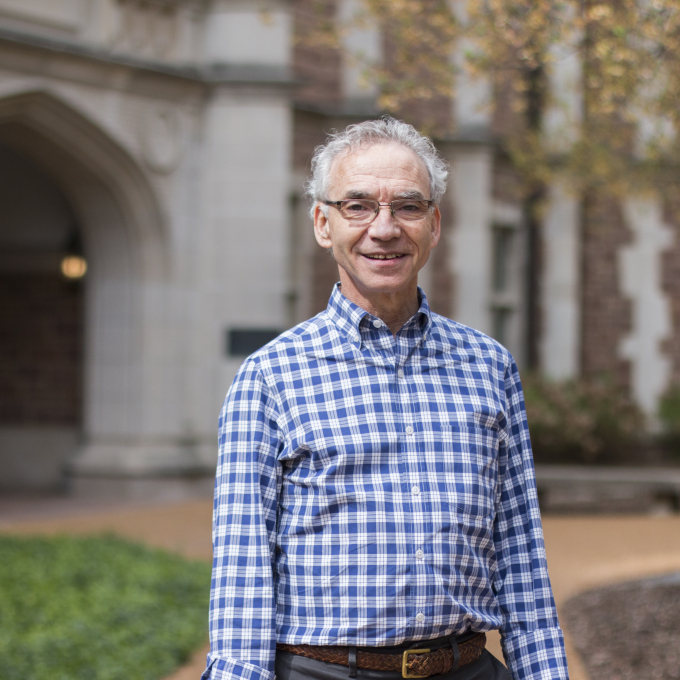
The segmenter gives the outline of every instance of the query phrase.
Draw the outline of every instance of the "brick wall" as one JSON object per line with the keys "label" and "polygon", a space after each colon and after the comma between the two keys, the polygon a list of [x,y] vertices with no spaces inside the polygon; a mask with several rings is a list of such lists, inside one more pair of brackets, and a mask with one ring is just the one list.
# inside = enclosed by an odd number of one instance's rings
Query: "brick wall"
{"label": "brick wall", "polygon": [[431,287],[428,293],[428,302],[432,311],[449,318],[453,318],[454,312],[454,278],[451,272],[449,263],[451,258],[451,243],[454,219],[454,209],[450,200],[446,196],[440,205],[441,215],[441,237],[439,243],[430,255],[432,263],[432,274]]}
{"label": "brick wall", "polygon": [[337,2],[333,0],[296,0],[293,4],[293,13],[295,40],[293,51],[293,67],[295,75],[301,84],[295,94],[295,102],[300,105],[304,105],[326,109],[341,104],[341,53],[327,39],[327,28],[331,26],[337,14]]}
{"label": "brick wall", "polygon": [[82,309],[83,305],[82,284],[65,281],[60,275],[51,273],[0,273],[0,422],[4,425],[78,425],[81,417],[82,383]]}
{"label": "brick wall", "polygon": [[508,157],[502,154],[496,154],[493,164],[492,179],[492,195],[493,199],[505,203],[521,206],[523,198],[523,192],[521,179],[517,171]]}
{"label": "brick wall", "polygon": [[621,338],[631,330],[631,302],[621,294],[619,286],[618,261],[618,250],[631,239],[631,234],[625,223],[620,205],[617,199],[591,195],[584,200],[583,212],[582,269],[582,343],[581,354],[582,372],[584,376],[609,375],[621,386],[628,388],[630,384],[630,366],[628,361],[619,358],[618,350]]}
{"label": "brick wall", "polygon": [[302,173],[305,177],[309,176],[311,159],[316,146],[324,143],[330,127],[329,119],[326,115],[300,110],[295,110],[293,116],[293,164],[296,171]]}

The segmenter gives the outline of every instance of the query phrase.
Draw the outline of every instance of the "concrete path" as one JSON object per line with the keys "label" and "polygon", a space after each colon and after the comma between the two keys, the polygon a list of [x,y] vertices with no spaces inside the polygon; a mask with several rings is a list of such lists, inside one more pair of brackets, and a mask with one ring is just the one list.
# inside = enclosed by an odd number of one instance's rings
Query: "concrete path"
{"label": "concrete path", "polygon": [[[680,570],[680,516],[569,516],[548,516],[543,519],[550,574],[558,610],[564,602],[578,592],[603,585]],[[42,505],[38,510],[16,505],[8,512],[0,506],[0,531],[25,534],[54,533],[82,534],[109,531],[194,558],[211,560],[211,523],[212,503],[208,499],[181,503],[151,506],[120,507],[80,504]],[[198,680],[204,667],[207,647],[198,651],[191,662],[167,680]],[[588,680],[582,665],[565,630],[571,680]],[[490,636],[490,651],[502,659],[497,635]]]}

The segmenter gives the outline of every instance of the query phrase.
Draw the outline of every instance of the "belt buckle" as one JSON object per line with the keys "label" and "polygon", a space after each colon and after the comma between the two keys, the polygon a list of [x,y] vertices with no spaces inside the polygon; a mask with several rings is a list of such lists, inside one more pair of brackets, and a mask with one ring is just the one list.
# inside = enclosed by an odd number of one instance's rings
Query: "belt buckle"
{"label": "belt buckle", "polygon": [[407,667],[408,659],[409,654],[419,654],[428,653],[432,650],[428,649],[415,648],[417,649],[411,649],[403,651],[402,674],[402,678],[424,678],[430,676],[425,676],[410,674]]}

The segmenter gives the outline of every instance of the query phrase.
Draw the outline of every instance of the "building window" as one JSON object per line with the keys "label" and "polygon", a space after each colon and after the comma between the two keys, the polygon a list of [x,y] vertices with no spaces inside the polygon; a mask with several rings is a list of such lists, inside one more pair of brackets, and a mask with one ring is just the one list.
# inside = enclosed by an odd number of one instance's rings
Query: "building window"
{"label": "building window", "polygon": [[510,323],[513,312],[513,310],[505,308],[494,308],[492,311],[493,337],[504,346],[507,346],[510,334]]}
{"label": "building window", "polygon": [[519,350],[519,290],[518,251],[519,230],[516,224],[503,222],[494,224],[492,228],[492,272],[490,309],[491,315],[491,324],[493,337],[506,347],[514,354]]}
{"label": "building window", "polygon": [[512,253],[515,234],[513,228],[504,226],[494,226],[493,231],[493,292],[499,294],[508,292],[511,286],[511,277]]}

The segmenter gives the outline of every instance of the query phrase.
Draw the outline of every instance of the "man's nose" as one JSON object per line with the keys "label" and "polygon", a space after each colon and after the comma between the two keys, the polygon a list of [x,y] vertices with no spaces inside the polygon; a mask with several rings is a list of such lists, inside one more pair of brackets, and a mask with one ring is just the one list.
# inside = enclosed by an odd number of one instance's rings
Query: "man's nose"
{"label": "man's nose", "polygon": [[400,233],[400,228],[396,220],[392,214],[390,205],[380,205],[378,213],[373,221],[369,226],[369,235],[377,239],[385,240],[398,237]]}

